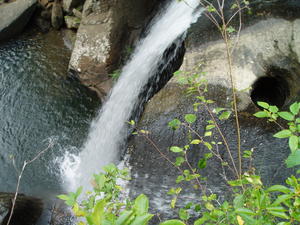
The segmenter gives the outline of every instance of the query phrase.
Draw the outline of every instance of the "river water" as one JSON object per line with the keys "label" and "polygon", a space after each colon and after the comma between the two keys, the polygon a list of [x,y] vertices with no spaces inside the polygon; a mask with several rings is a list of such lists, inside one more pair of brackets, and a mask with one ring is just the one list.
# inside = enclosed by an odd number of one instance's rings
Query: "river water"
{"label": "river water", "polygon": [[20,192],[38,196],[45,196],[62,192],[61,184],[63,180],[59,171],[58,160],[66,150],[76,152],[78,147],[82,145],[90,123],[99,105],[97,97],[73,80],[67,79],[67,68],[71,52],[64,45],[60,34],[54,31],[47,34],[40,34],[33,30],[31,30],[16,39],[0,44],[0,51],[0,176],[0,191],[11,192],[15,190],[17,179],[17,173],[14,167],[12,158],[15,158],[15,168],[20,169],[24,161],[32,158],[47,146],[49,137],[55,141],[54,147],[38,160],[27,167],[22,179]]}

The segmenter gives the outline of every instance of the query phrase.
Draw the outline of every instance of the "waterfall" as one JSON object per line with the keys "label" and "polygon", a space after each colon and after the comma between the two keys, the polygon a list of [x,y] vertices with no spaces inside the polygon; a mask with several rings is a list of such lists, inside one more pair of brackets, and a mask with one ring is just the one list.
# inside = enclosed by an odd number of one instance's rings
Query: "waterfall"
{"label": "waterfall", "polygon": [[168,6],[155,17],[147,33],[146,37],[137,44],[132,57],[122,70],[121,75],[111,92],[109,97],[92,123],[90,129],[87,139],[82,148],[81,152],[78,156],[68,155],[62,164],[62,168],[64,172],[64,177],[67,181],[68,189],[73,190],[77,187],[82,185],[89,186],[90,181],[92,174],[100,172],[101,168],[110,162],[114,162],[118,159],[120,146],[126,137],[128,132],[127,127],[127,122],[130,118],[138,99],[140,93],[150,78],[154,75],[166,49],[189,28],[189,27],[200,15],[202,10],[199,7],[199,0],[186,0],[179,2],[175,0],[171,0]]}

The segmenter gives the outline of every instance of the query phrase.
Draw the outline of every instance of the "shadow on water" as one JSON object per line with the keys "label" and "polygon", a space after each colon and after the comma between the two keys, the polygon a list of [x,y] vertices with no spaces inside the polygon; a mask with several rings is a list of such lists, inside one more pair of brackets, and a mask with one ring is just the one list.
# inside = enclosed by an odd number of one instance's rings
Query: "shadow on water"
{"label": "shadow on water", "polygon": [[36,154],[47,146],[47,139],[51,138],[55,140],[55,146],[37,161],[30,165],[26,169],[21,182],[20,192],[36,196],[44,197],[61,192],[61,180],[56,159],[63,155],[66,150],[77,151],[84,140],[90,123],[99,105],[96,95],[89,92],[77,82],[67,78],[67,67],[71,52],[63,44],[62,39],[58,32],[52,31],[47,34],[40,34],[31,29],[16,39],[0,44],[0,146],[0,191],[11,192],[15,190],[17,179],[17,174],[12,162],[12,157],[15,157],[15,164],[18,169],[22,168],[23,161],[33,158]]}

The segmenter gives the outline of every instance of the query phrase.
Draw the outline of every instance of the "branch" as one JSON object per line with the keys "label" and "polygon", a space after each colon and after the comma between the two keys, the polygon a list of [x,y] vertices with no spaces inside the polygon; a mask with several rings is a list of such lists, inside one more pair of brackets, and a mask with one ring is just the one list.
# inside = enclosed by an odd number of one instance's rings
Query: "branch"
{"label": "branch", "polygon": [[48,146],[43,150],[36,155],[35,157],[28,161],[25,160],[23,164],[22,168],[19,174],[17,184],[15,194],[12,203],[12,205],[10,213],[7,224],[5,225],[9,225],[12,218],[15,207],[16,202],[19,190],[20,184],[21,179],[24,171],[26,167],[26,166],[30,164],[36,160],[45,153],[51,148],[52,148],[54,144],[52,140],[50,138]]}

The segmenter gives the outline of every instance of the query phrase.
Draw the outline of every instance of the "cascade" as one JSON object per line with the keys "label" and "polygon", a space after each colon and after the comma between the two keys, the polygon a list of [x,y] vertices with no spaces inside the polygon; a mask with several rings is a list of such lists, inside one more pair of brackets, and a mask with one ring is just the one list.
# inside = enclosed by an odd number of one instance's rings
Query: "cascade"
{"label": "cascade", "polygon": [[74,190],[76,187],[83,186],[88,187],[93,174],[99,172],[101,168],[109,163],[118,161],[119,155],[119,150],[121,145],[125,140],[128,134],[127,123],[136,107],[137,107],[139,95],[149,80],[157,72],[158,66],[162,61],[165,50],[169,48],[175,40],[182,36],[192,23],[196,21],[202,11],[199,7],[199,0],[187,0],[179,2],[174,0],[171,0],[168,6],[155,17],[147,33],[146,37],[139,41],[131,58],[123,68],[119,79],[113,88],[106,102],[100,110],[97,117],[92,122],[88,136],[82,148],[81,153],[77,156],[71,154],[67,154],[62,164],[63,176],[66,180],[68,190]]}

